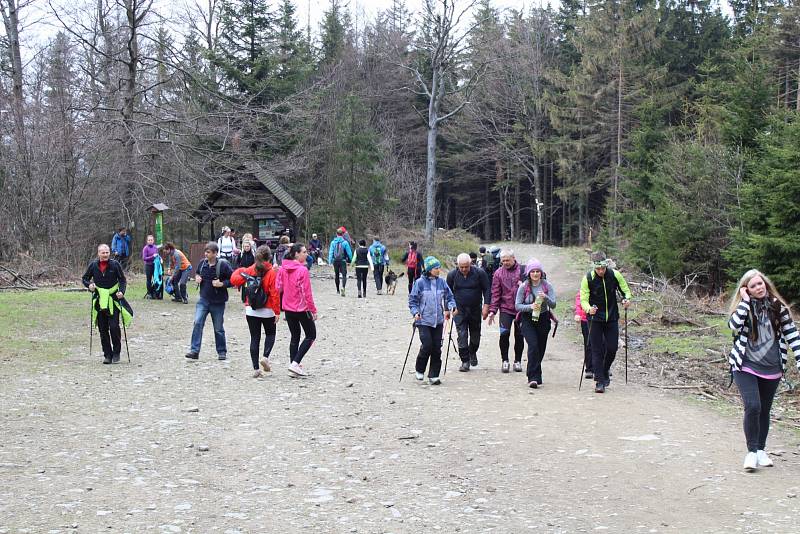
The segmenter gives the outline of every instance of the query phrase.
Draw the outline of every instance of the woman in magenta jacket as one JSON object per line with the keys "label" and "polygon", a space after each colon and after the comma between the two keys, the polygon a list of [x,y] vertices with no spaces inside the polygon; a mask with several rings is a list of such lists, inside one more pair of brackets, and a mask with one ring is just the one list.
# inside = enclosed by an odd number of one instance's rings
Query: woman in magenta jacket
{"label": "woman in magenta jacket", "polygon": [[[306,377],[307,373],[301,364],[303,358],[314,342],[316,337],[315,322],[317,318],[317,310],[314,302],[311,288],[309,271],[306,266],[306,258],[308,253],[304,245],[296,242],[287,252],[277,276],[276,285],[282,296],[282,307],[291,336],[289,348],[290,352],[290,364],[288,369],[292,377]],[[301,327],[305,336],[301,345],[300,340]]]}

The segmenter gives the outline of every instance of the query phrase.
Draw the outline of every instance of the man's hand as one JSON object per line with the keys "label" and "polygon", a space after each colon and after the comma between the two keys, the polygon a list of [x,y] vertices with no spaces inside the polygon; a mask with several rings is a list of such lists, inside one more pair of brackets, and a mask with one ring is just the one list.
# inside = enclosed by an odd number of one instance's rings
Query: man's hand
{"label": "man's hand", "polygon": [[96,288],[96,286],[93,282],[89,284],[88,289],[90,292],[94,292]]}
{"label": "man's hand", "polygon": [[630,306],[630,301],[627,299],[623,299],[623,308],[627,310]]}
{"label": "man's hand", "polygon": [[195,277],[195,281],[198,285],[199,284],[202,282],[202,277],[198,274],[196,274]]}
{"label": "man's hand", "polygon": [[217,279],[214,279],[212,282],[212,286],[216,288],[220,288],[224,287],[224,283],[221,281]]}
{"label": "man's hand", "polygon": [[588,313],[593,316],[596,314],[598,309],[597,306],[592,306],[589,311]]}
{"label": "man's hand", "polygon": [[493,324],[495,315],[493,314],[495,313],[490,313],[488,316],[488,325],[490,326]]}
{"label": "man's hand", "polygon": [[117,299],[120,299],[124,297],[124,295],[121,291],[117,291],[115,295]]}
{"label": "man's hand", "polygon": [[487,319],[489,313],[489,309],[488,305],[484,305],[482,311],[482,319],[485,320]]}

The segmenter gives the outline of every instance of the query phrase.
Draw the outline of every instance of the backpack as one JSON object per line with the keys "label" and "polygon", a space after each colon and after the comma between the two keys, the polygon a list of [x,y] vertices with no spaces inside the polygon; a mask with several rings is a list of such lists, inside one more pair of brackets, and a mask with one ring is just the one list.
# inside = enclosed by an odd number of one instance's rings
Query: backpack
{"label": "backpack", "polygon": [[384,261],[384,254],[385,250],[382,245],[372,247],[372,260],[374,265],[383,265]]}
{"label": "backpack", "polygon": [[406,261],[407,268],[412,269],[416,269],[418,260],[417,251],[413,249],[410,249],[407,258],[407,263]]}
{"label": "backpack", "polygon": [[[217,281],[220,279],[221,265],[224,263],[230,263],[226,260],[218,257],[215,266],[216,276]],[[203,267],[203,263],[198,270],[198,275],[202,271]],[[209,266],[208,260],[203,260],[206,266]]]}
{"label": "backpack", "polygon": [[334,261],[338,262],[346,260],[346,252],[344,248],[344,240],[340,238],[336,243],[334,251]]}
{"label": "backpack", "polygon": [[242,275],[246,281],[244,288],[244,293],[246,296],[248,305],[253,309],[260,309],[265,307],[267,302],[267,295],[262,285],[262,276],[252,276],[242,272]]}

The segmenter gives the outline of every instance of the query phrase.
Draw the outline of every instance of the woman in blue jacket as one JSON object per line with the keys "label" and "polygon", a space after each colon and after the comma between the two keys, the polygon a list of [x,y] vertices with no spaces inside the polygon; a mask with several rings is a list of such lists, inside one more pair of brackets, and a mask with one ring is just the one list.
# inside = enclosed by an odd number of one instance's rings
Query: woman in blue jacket
{"label": "woman in blue jacket", "polygon": [[430,365],[428,376],[431,385],[437,385],[441,383],[439,376],[441,365],[441,351],[444,327],[444,323],[450,320],[451,313],[457,313],[455,300],[451,291],[444,280],[439,278],[441,264],[434,256],[427,256],[424,261],[424,275],[415,281],[408,299],[410,312],[414,317],[415,326],[418,330],[421,346],[416,362],[416,380],[423,380],[425,371],[430,358]]}

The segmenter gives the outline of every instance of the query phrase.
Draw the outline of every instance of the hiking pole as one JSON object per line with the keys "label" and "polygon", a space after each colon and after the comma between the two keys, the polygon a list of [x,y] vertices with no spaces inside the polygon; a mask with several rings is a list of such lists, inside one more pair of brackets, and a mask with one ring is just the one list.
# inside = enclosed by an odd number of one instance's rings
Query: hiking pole
{"label": "hiking pole", "polygon": [[127,336],[126,330],[126,326],[125,326],[121,311],[120,312],[120,320],[122,324],[125,342],[126,348],[126,352],[129,364],[131,363],[129,350]]}
{"label": "hiking pole", "polygon": [[627,312],[627,308],[624,308],[625,335],[625,383],[628,384],[628,325]]}
{"label": "hiking pole", "polygon": [[92,352],[93,338],[93,326],[94,328],[93,322],[94,300],[94,296],[92,292],[90,292],[90,314],[89,316],[90,320],[89,324],[90,330],[90,345],[89,358],[91,359]]}
{"label": "hiking pole", "polygon": [[446,356],[445,361],[444,370],[443,374],[446,374],[447,364],[449,357],[450,346],[452,343],[452,330],[454,319],[451,314],[449,333],[448,340],[448,346],[446,352]]}
{"label": "hiking pole", "polygon": [[410,340],[407,352],[401,372],[399,382],[401,382],[410,352],[411,346],[413,342],[415,330],[416,330],[416,322],[414,322],[412,328],[412,333],[411,340]]}

